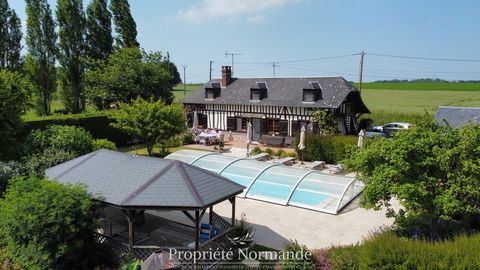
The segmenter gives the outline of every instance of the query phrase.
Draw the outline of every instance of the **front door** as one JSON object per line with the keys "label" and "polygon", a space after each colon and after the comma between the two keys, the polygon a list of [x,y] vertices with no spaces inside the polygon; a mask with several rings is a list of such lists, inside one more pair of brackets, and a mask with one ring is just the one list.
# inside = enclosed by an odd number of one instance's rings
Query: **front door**
{"label": "front door", "polygon": [[252,118],[252,141],[254,142],[258,142],[260,141],[261,131],[261,119]]}

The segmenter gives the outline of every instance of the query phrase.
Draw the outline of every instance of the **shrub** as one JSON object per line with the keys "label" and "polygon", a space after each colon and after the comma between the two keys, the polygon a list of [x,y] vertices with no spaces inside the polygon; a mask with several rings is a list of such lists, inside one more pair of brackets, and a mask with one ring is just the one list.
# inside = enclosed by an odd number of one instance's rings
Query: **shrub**
{"label": "shrub", "polygon": [[[339,162],[347,157],[350,149],[357,145],[358,138],[355,136],[351,136],[337,135],[329,136],[313,134],[306,134],[305,139],[305,148],[303,151],[303,157],[305,161],[324,161],[331,164],[335,164]],[[302,156],[298,148],[299,138],[299,134],[295,138],[295,149],[298,156]]]}
{"label": "shrub", "polygon": [[94,139],[92,143],[92,150],[95,151],[101,149],[117,150],[117,149],[116,145],[112,142],[106,139]]}
{"label": "shrub", "polygon": [[274,151],[270,148],[266,148],[266,149],[267,150],[263,151],[271,156],[274,156]]}
{"label": "shrub", "polygon": [[41,129],[45,129],[49,126],[54,125],[61,125],[81,127],[83,128],[91,134],[94,139],[107,139],[113,142],[118,146],[124,146],[128,144],[128,142],[132,140],[132,137],[125,133],[110,126],[113,120],[109,118],[113,113],[110,111],[104,111],[99,113],[64,115],[55,115],[47,117],[37,118],[24,121],[24,127],[23,134],[27,135],[34,130]]}
{"label": "shrub", "polygon": [[369,237],[362,245],[336,248],[329,250],[328,255],[329,259],[332,264],[333,269],[480,269],[480,259],[478,256],[478,250],[480,250],[480,235],[462,235],[452,240],[432,242],[425,240],[416,240],[399,237],[390,231]]}
{"label": "shrub", "polygon": [[9,180],[14,177],[24,174],[25,170],[24,166],[21,163],[13,161],[7,162],[1,162],[0,160],[0,197],[2,197],[4,192],[5,192],[8,185]]}
{"label": "shrub", "polygon": [[181,143],[186,144],[195,144],[195,137],[192,133],[186,132],[188,133],[184,133],[183,138],[183,142]]}
{"label": "shrub", "polygon": [[286,153],[284,150],[281,149],[277,151],[273,154],[276,156],[281,157],[285,157]]}
{"label": "shrub", "polygon": [[8,188],[4,199],[0,201],[0,242],[3,247],[3,255],[5,259],[22,269],[92,269],[105,259],[98,254],[103,254],[94,240],[94,231],[97,227],[100,215],[98,202],[93,202],[83,187],[78,186],[66,185],[56,182],[31,177],[29,178],[17,178],[12,181]]}
{"label": "shrub", "polygon": [[285,254],[297,254],[300,256],[290,256],[290,258],[284,258],[280,263],[281,268],[280,269],[284,270],[296,269],[303,270],[320,269],[316,267],[316,259],[311,252],[311,251],[306,248],[306,246],[300,244],[296,241],[292,241],[284,247]]}
{"label": "shrub", "polygon": [[24,145],[24,151],[26,155],[37,155],[42,153],[47,149],[52,148],[62,150],[77,156],[85,154],[92,151],[92,146],[93,140],[90,134],[82,128],[71,126],[63,126],[53,125],[44,130],[34,130],[27,138]]}
{"label": "shrub", "polygon": [[261,153],[262,153],[262,151],[260,147],[258,146],[256,146],[252,149],[251,154],[253,155],[257,155]]}
{"label": "shrub", "polygon": [[49,168],[57,165],[64,162],[72,159],[77,156],[73,154],[60,149],[51,148],[47,148],[41,153],[31,155],[23,158],[24,166],[25,170],[27,173],[35,175],[39,177],[44,177],[45,173],[45,170]]}
{"label": "shrub", "polygon": [[137,259],[133,259],[133,260],[126,261],[122,263],[118,269],[121,270],[140,270],[143,262],[142,261]]}

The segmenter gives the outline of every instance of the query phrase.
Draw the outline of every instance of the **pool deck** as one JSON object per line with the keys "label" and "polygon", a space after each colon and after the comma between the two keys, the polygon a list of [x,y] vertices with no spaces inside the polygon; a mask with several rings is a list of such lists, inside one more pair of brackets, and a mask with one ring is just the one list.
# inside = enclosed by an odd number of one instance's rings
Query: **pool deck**
{"label": "pool deck", "polygon": [[[256,243],[273,248],[280,249],[290,240],[296,239],[299,243],[304,244],[309,248],[327,248],[332,246],[357,244],[363,240],[366,236],[384,226],[390,226],[394,220],[386,218],[384,210],[380,211],[367,210],[359,207],[359,197],[354,200],[337,215],[328,214],[291,206],[286,206],[264,202],[252,199],[237,198],[236,205],[236,219],[239,220],[244,212],[248,221],[255,229],[255,239]],[[230,221],[231,207],[230,202],[224,202],[214,206],[214,211]],[[165,218],[179,222],[189,224],[188,220],[181,213],[169,212],[157,212],[156,214]],[[232,147],[229,152],[224,154],[240,157],[246,156],[245,148]],[[393,208],[399,209],[401,205],[396,201],[392,201]]]}

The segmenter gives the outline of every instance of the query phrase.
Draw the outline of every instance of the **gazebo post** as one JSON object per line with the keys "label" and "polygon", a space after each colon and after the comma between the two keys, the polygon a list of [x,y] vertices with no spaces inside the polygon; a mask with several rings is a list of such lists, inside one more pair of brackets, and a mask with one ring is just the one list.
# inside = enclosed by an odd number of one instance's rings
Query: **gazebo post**
{"label": "gazebo post", "polygon": [[235,227],[235,210],[236,200],[236,196],[233,196],[233,197],[229,199],[229,200],[232,205],[232,217],[231,226],[234,227]]}
{"label": "gazebo post", "polygon": [[213,219],[213,205],[209,207],[209,224],[212,225]]}
{"label": "gazebo post", "polygon": [[200,225],[200,214],[199,210],[195,210],[195,251],[198,251],[199,247],[199,243]]}
{"label": "gazebo post", "polygon": [[131,254],[133,254],[134,238],[134,226],[136,215],[136,211],[134,210],[128,210],[128,214],[126,215],[128,223],[129,228],[128,229],[129,246],[129,250]]}

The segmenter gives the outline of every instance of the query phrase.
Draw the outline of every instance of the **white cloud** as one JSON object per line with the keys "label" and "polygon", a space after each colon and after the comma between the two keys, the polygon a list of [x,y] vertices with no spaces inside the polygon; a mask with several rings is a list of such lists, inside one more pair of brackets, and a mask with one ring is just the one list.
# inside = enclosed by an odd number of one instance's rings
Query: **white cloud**
{"label": "white cloud", "polygon": [[177,18],[195,23],[199,23],[210,20],[220,18],[226,18],[233,19],[242,16],[247,16],[247,21],[252,22],[262,22],[265,18],[258,13],[266,11],[273,8],[278,8],[294,2],[298,2],[298,0],[202,0],[188,9],[179,10],[177,14]]}
{"label": "white cloud", "polygon": [[264,16],[259,14],[259,15],[252,16],[247,18],[246,21],[250,23],[261,23],[265,21],[265,17]]}

